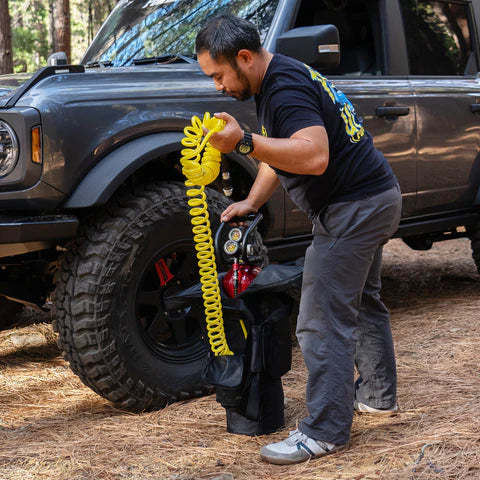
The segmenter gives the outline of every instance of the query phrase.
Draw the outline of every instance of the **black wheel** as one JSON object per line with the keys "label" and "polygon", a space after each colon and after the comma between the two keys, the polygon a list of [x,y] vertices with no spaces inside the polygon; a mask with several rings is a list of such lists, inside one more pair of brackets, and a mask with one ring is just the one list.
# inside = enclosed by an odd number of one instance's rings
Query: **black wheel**
{"label": "black wheel", "polygon": [[[108,205],[105,212],[87,222],[75,243],[64,256],[56,280],[55,302],[57,319],[54,324],[59,336],[59,343],[74,372],[94,391],[121,407],[135,411],[161,408],[168,402],[204,395],[210,390],[203,382],[200,375],[206,361],[206,349],[201,337],[204,316],[201,305],[169,311],[164,302],[166,296],[197,283],[199,279],[185,189],[181,183],[155,184],[138,189],[133,193],[123,193]],[[227,198],[214,191],[207,189],[209,212],[213,230],[218,224],[219,215],[228,204]]]}

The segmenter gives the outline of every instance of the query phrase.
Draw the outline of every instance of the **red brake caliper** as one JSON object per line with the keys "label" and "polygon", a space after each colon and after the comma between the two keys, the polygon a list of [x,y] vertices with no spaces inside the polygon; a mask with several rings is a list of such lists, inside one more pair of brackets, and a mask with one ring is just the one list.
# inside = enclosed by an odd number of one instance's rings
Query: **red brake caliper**
{"label": "red brake caliper", "polygon": [[174,277],[170,271],[164,259],[160,259],[155,265],[157,273],[159,277],[160,282],[160,286],[164,287],[167,283],[169,281]]}

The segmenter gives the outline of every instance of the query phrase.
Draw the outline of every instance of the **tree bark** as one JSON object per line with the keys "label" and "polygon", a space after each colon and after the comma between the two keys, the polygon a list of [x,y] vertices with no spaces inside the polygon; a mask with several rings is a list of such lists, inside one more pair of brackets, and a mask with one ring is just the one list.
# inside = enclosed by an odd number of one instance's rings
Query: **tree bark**
{"label": "tree bark", "polygon": [[87,42],[89,46],[91,42],[92,42],[94,34],[93,15],[93,11],[92,0],[88,0],[88,29]]}
{"label": "tree bark", "polygon": [[48,0],[48,25],[49,47],[49,55],[53,53],[54,53],[55,36],[54,17],[54,0]]}
{"label": "tree bark", "polygon": [[71,60],[71,37],[70,14],[70,9],[69,0],[54,0],[54,43],[53,48],[54,52],[64,51],[66,54],[69,63]]}
{"label": "tree bark", "polygon": [[13,72],[13,61],[12,46],[11,25],[8,4],[8,0],[0,0],[0,74],[7,74]]}
{"label": "tree bark", "polygon": [[[42,48],[47,37],[47,31],[45,23],[37,13],[36,17],[36,21],[33,26],[38,33],[38,38],[36,42],[36,47],[34,55],[35,57],[35,64],[37,68],[41,68],[41,60]],[[33,0],[33,8],[35,12],[39,12],[42,7],[42,0]]]}

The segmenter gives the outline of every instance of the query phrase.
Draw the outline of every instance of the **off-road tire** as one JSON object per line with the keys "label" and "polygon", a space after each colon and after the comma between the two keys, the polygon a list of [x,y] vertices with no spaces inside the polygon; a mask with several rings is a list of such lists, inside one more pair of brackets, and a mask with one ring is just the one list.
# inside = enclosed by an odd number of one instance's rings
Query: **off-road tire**
{"label": "off-road tire", "polygon": [[[198,282],[198,269],[196,265],[185,187],[180,183],[155,183],[118,194],[101,213],[83,222],[76,240],[61,259],[61,265],[55,279],[56,287],[54,296],[56,320],[53,325],[59,336],[59,345],[73,370],[86,385],[121,408],[136,411],[158,409],[169,403],[207,394],[210,390],[200,377],[205,363],[207,351],[201,338],[200,313],[192,311],[176,313],[154,312],[154,303],[160,311],[162,306],[159,301],[148,297],[150,285],[161,280],[155,278],[155,265],[162,259],[172,262],[170,268],[174,278],[153,292],[157,297],[164,294],[166,288],[179,290]],[[212,229],[218,225],[219,215],[229,203],[225,196],[207,188],[207,198]],[[147,322],[149,317],[163,317],[161,331],[151,335]],[[182,318],[183,332],[176,332],[174,326],[177,313]],[[174,267],[179,257],[183,258],[182,271],[175,272]]]}

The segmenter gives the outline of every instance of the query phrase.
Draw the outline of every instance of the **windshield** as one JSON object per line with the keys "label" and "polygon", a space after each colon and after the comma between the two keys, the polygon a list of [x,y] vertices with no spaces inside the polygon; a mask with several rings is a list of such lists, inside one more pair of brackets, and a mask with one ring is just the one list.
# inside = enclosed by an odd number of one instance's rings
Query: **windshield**
{"label": "windshield", "polygon": [[205,20],[223,11],[229,11],[254,23],[259,30],[263,42],[267,34],[279,0],[128,0],[121,0],[100,30],[86,53],[82,63],[87,65],[99,62],[114,66],[130,65],[138,60],[155,57],[162,57],[168,59],[168,55],[177,55],[181,58],[194,57],[195,51],[195,36]]}

